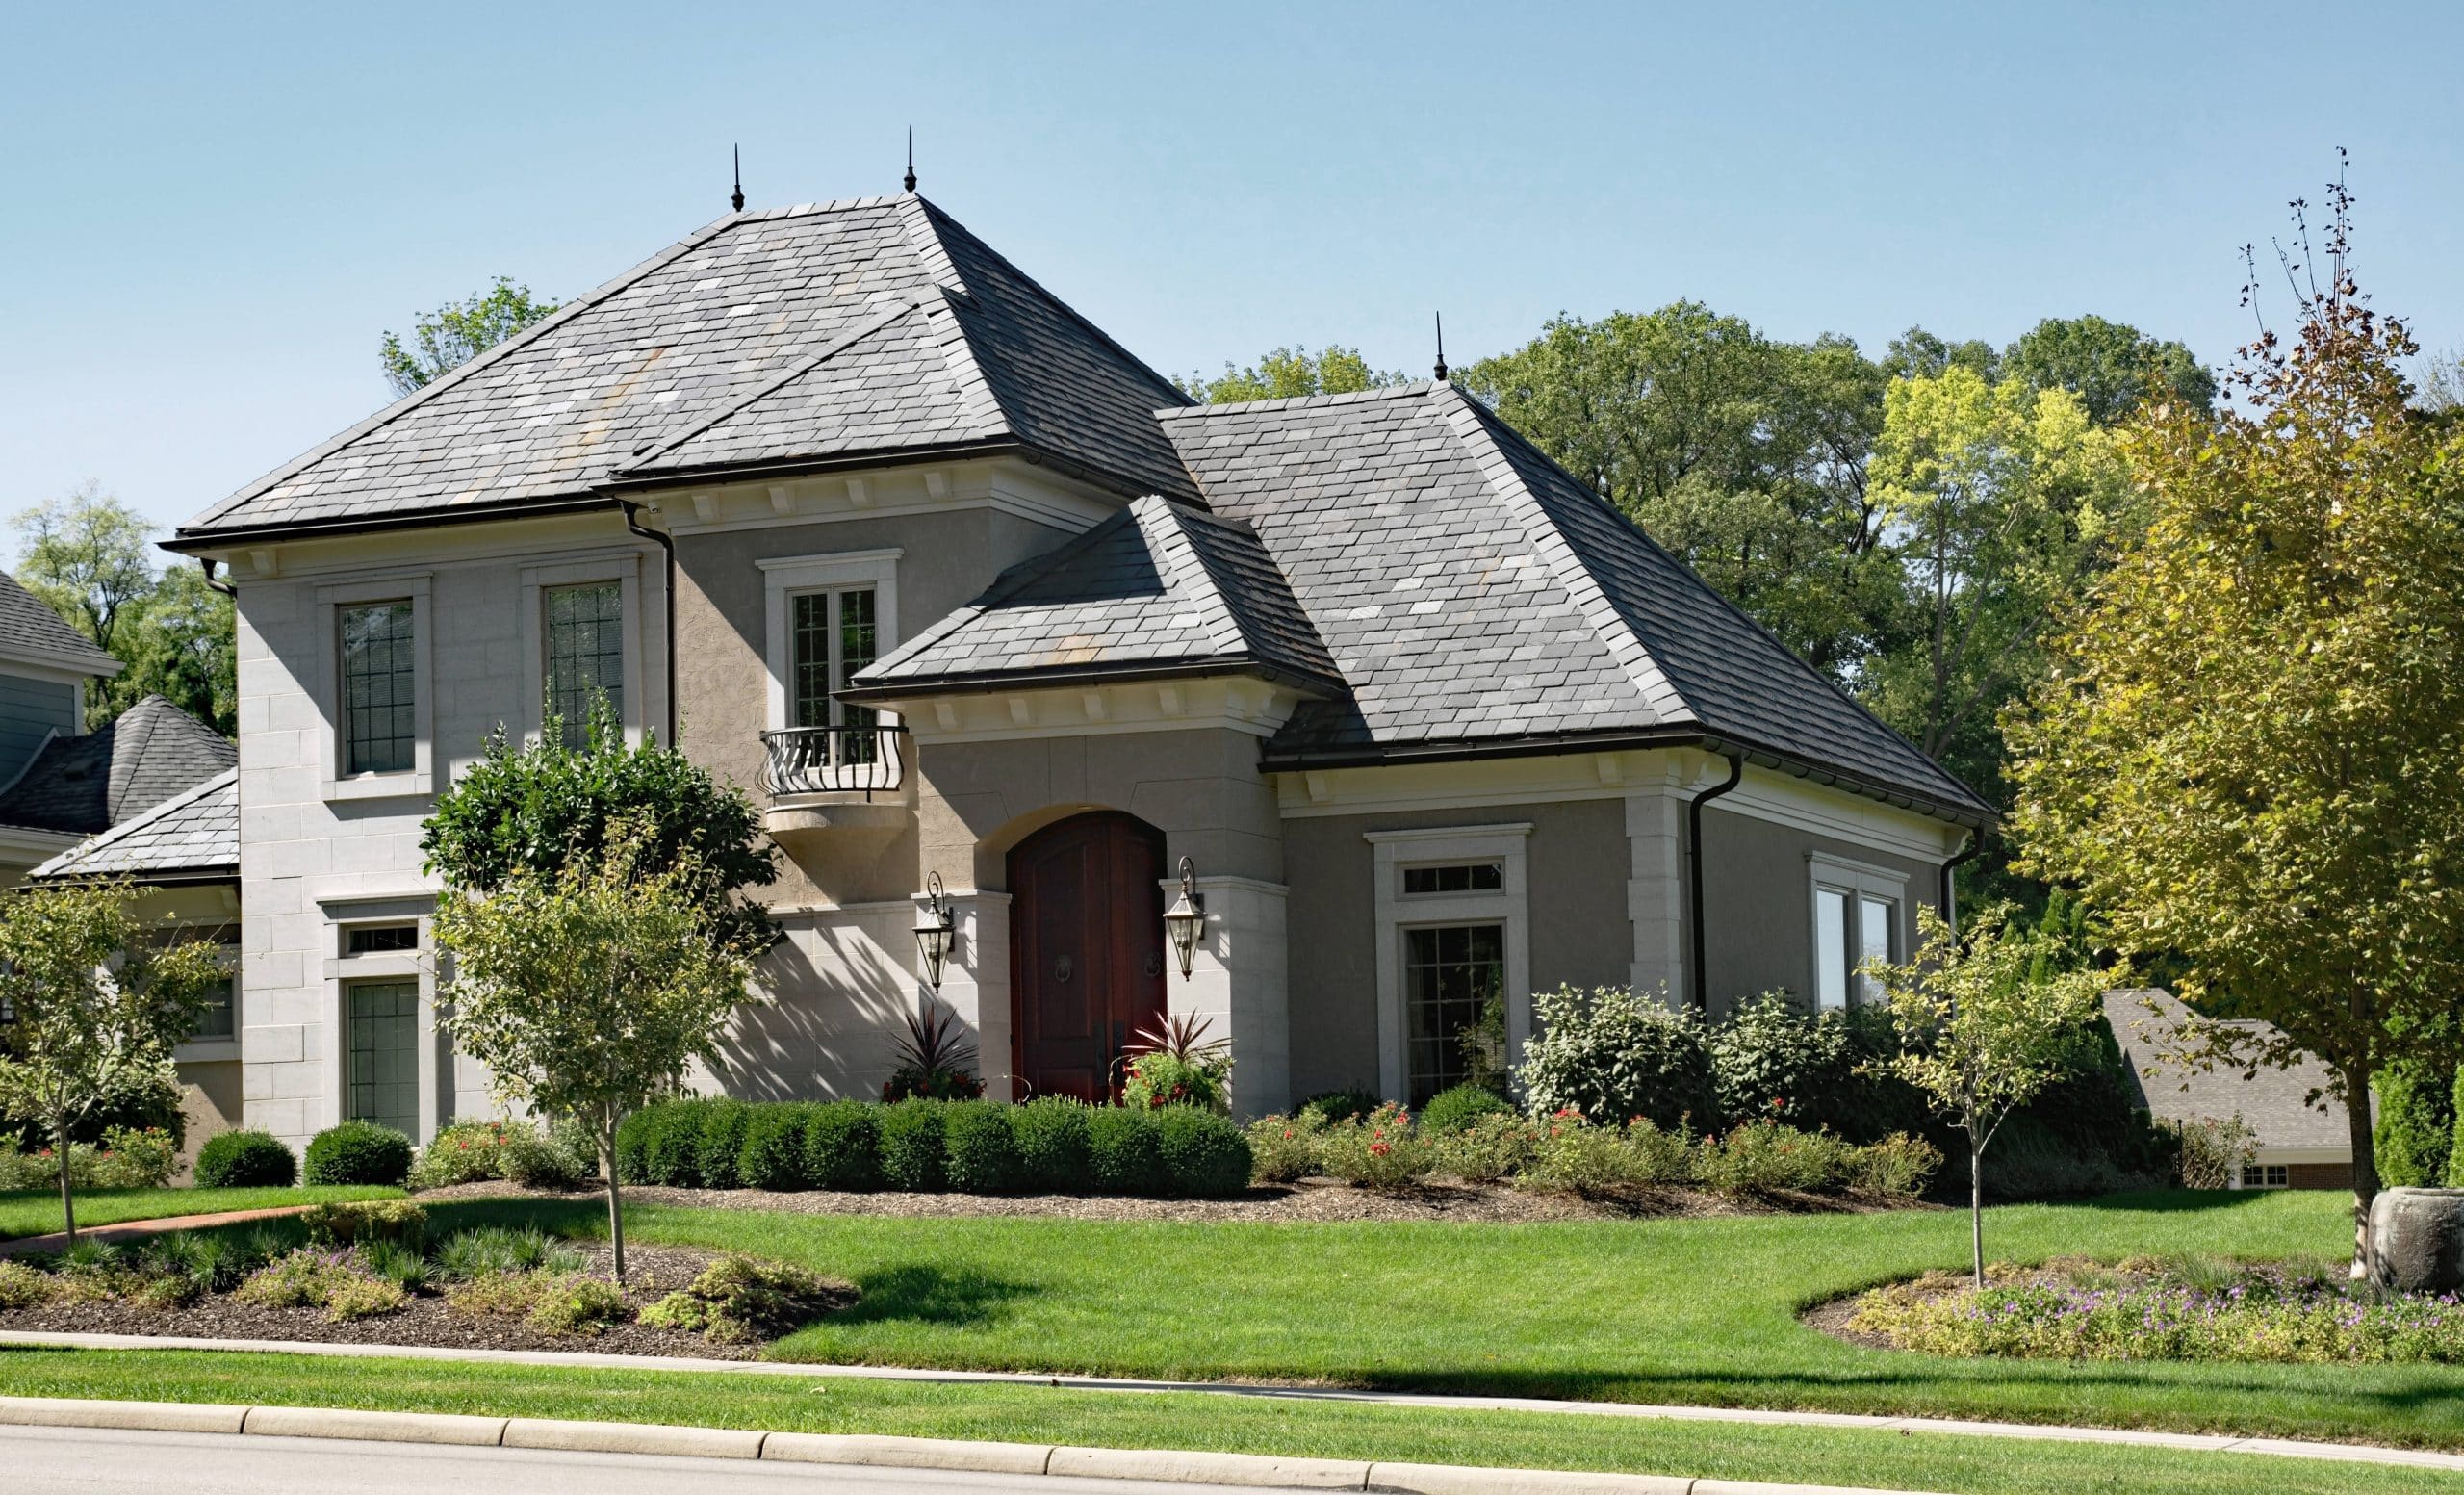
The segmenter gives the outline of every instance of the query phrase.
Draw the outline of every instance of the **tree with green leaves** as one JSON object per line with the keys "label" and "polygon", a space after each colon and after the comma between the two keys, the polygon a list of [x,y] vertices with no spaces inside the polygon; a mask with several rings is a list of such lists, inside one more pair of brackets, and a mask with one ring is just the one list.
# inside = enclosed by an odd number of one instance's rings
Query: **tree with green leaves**
{"label": "tree with green leaves", "polygon": [[1373,370],[1356,349],[1331,344],[1315,354],[1300,347],[1277,348],[1265,354],[1255,366],[1237,367],[1227,361],[1221,375],[1211,378],[1194,374],[1174,383],[1199,402],[1214,404],[1350,393],[1402,384],[1407,378],[1401,372]]}
{"label": "tree with green leaves", "polygon": [[2413,410],[2401,362],[2416,350],[2403,325],[2372,312],[2348,271],[2348,197],[2335,188],[2328,284],[2308,291],[2291,348],[2265,333],[2227,373],[2230,402],[2217,413],[2176,400],[2153,404],[2122,433],[2122,451],[2151,509],[2143,532],[2059,632],[2051,676],[2009,724],[2019,797],[2015,821],[2030,870],[2075,885],[2123,952],[2169,959],[2181,999],[2205,1018],[2263,1019],[2269,1028],[2201,1023],[2191,1036],[2192,1058],[2252,1067],[2318,1056],[2348,1117],[2354,1171],[2357,1262],[2377,1183],[2368,1097],[2389,1065],[2453,1070],[2455,992],[2464,989],[2464,431]]}
{"label": "tree with green leaves", "polygon": [[563,863],[549,873],[519,865],[488,891],[449,885],[434,918],[438,945],[454,958],[442,1022],[459,1050],[488,1068],[497,1099],[579,1121],[593,1137],[604,1184],[616,1280],[627,1276],[620,1185],[614,1151],[617,1129],[631,1111],[680,1091],[694,1061],[719,1066],[718,1033],[730,1015],[747,1000],[757,944],[742,933],[713,934],[703,891],[710,880],[692,855],[660,852],[663,837],[641,819],[622,819],[607,827],[597,855]]}
{"label": "tree with green leaves", "polygon": [[72,1246],[78,1238],[70,1172],[71,1130],[81,1118],[112,1097],[171,1074],[173,1048],[192,1031],[209,990],[223,979],[220,949],[207,941],[156,942],[134,912],[139,890],[117,884],[21,887],[0,895],[0,1113],[38,1124],[52,1139],[65,1232]]}
{"label": "tree with green leaves", "polygon": [[102,726],[149,693],[160,695],[227,736],[236,733],[236,616],[231,599],[208,585],[200,569],[179,564],[157,573],[150,543],[153,528],[136,512],[90,482],[18,516],[18,580],[85,635],[127,666],[117,677],[97,683],[89,700],[89,727]]}
{"label": "tree with green leaves", "polygon": [[499,275],[488,290],[438,308],[417,319],[407,347],[398,333],[384,332],[379,356],[385,378],[397,398],[405,397],[470,359],[558,311],[559,303],[535,296],[527,286]]}
{"label": "tree with green leaves", "polygon": [[2038,390],[2065,389],[2077,398],[2092,422],[2100,426],[2113,426],[2133,413],[2151,394],[2191,408],[2211,406],[2218,389],[2215,378],[2179,341],[2158,341],[2129,325],[2090,314],[2075,318],[2044,320],[2015,341],[2001,355],[2001,374]]}
{"label": "tree with green leaves", "polygon": [[1985,341],[1972,339],[1953,343],[1919,325],[1913,325],[1888,344],[1879,366],[1890,379],[1938,378],[1953,368],[1961,368],[1992,384],[2002,378],[2002,354]]}
{"label": "tree with green leaves", "polygon": [[200,567],[177,564],[166,567],[120,656],[129,666],[115,683],[114,699],[132,704],[148,693],[159,694],[228,738],[237,735],[236,610],[233,598],[210,585]]}
{"label": "tree with green leaves", "polygon": [[774,855],[762,834],[760,813],[741,791],[725,786],[684,754],[647,738],[629,744],[622,727],[602,705],[579,744],[568,744],[561,721],[552,715],[536,740],[519,741],[500,727],[480,759],[440,796],[421,834],[425,870],[452,887],[482,894],[495,891],[521,870],[551,880],[571,865],[593,863],[604,855],[613,827],[629,825],[648,840],[642,851],[653,864],[690,866],[690,889],[716,936],[768,944],[777,929],[761,906],[738,896],[740,889],[769,886],[778,877]]}
{"label": "tree with green leaves", "polygon": [[1972,1264],[1976,1286],[1985,1287],[1982,1161],[1998,1129],[2013,1113],[2066,1075],[2078,1033],[2099,1012],[2101,993],[2120,981],[2119,974],[2068,963],[2058,937],[2016,921],[2007,907],[1996,906],[1969,915],[1964,933],[1955,933],[1929,905],[1918,909],[1922,946],[1905,965],[1875,964],[1866,968],[1882,985],[1901,1044],[1874,1069],[1918,1088],[1966,1136],[1970,1151]]}

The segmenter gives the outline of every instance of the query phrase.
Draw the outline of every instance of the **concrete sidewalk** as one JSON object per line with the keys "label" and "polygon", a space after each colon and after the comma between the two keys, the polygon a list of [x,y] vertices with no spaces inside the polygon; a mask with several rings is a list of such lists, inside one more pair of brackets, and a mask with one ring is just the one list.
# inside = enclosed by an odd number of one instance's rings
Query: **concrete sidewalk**
{"label": "concrete sidewalk", "polygon": [[1299,1386],[1273,1386],[770,1361],[732,1361],[669,1356],[11,1330],[0,1332],[0,1345],[108,1350],[153,1349],[455,1361],[567,1368],[1037,1385],[1064,1389],[1138,1394],[1175,1392],[1277,1400],[1346,1402],[1454,1410],[1490,1410],[1785,1426],[1808,1426],[2121,1445],[2416,1467],[2464,1473],[2464,1454],[2262,1437],[1884,1415],[1365,1391]]}

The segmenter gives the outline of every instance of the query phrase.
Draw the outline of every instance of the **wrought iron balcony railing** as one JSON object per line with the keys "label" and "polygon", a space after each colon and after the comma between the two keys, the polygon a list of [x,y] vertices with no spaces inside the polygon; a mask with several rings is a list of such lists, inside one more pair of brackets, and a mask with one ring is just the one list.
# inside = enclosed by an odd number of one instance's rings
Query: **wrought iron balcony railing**
{"label": "wrought iron balcony railing", "polygon": [[852,791],[873,792],[897,790],[902,786],[910,738],[906,727],[871,723],[863,725],[800,728],[762,733],[766,756],[764,785],[773,796]]}

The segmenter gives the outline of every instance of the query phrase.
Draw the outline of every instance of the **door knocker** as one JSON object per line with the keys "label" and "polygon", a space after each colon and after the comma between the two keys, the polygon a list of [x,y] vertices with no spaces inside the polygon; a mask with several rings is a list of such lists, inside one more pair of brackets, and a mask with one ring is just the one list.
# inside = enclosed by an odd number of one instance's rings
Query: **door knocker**
{"label": "door knocker", "polygon": [[1163,971],[1163,958],[1160,950],[1150,949],[1145,956],[1142,966],[1142,974],[1149,979],[1160,976]]}
{"label": "door knocker", "polygon": [[1057,982],[1065,983],[1071,979],[1074,969],[1072,958],[1065,953],[1058,957],[1055,966],[1054,977]]}

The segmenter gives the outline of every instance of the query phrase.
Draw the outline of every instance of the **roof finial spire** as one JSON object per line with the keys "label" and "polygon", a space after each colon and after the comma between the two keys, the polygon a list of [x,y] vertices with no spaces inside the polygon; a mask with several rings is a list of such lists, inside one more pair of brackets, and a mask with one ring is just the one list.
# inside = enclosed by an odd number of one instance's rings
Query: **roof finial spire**
{"label": "roof finial spire", "polygon": [[905,191],[911,193],[914,193],[917,185],[917,179],[914,168],[913,150],[913,131],[911,123],[908,129],[907,169],[903,180]]}
{"label": "roof finial spire", "polygon": [[1435,314],[1436,339],[1437,349],[1434,370],[1435,379],[1440,382],[1449,382],[1449,370],[1445,358],[1443,348],[1443,326],[1442,312]]}
{"label": "roof finial spire", "polygon": [[732,197],[732,206],[733,211],[739,212],[743,211],[746,199],[741,185],[740,153],[740,145],[732,145],[732,149],[734,182]]}

